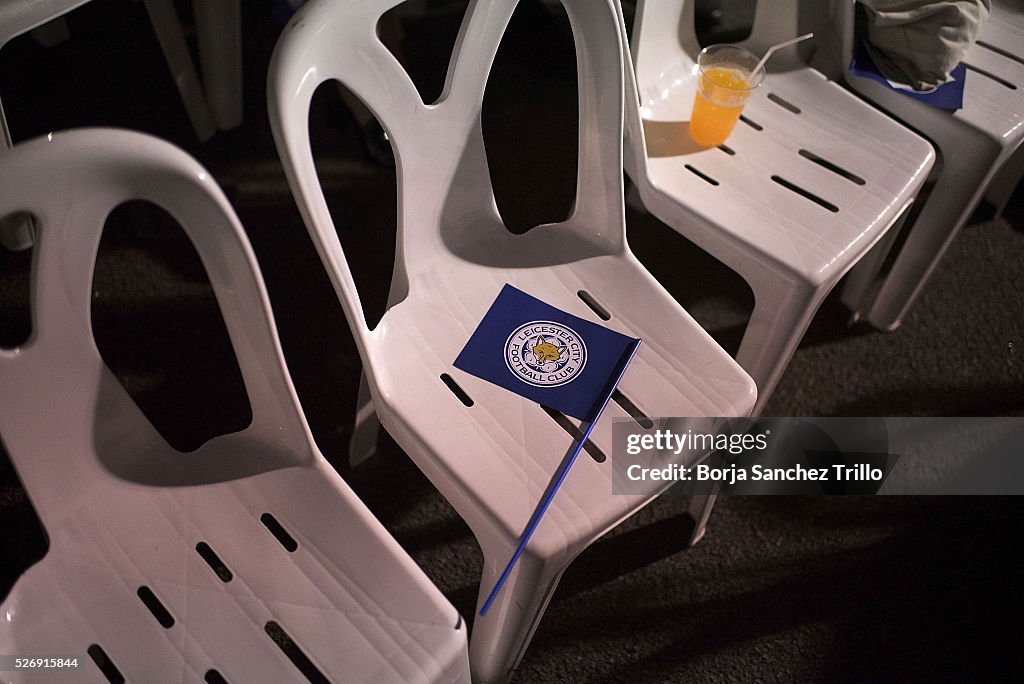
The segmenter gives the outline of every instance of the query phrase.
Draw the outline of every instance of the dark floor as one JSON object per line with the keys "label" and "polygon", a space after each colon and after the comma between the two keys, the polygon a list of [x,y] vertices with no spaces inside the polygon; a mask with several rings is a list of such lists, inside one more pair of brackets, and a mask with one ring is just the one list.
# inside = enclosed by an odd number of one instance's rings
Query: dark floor
{"label": "dark floor", "polygon": [[[889,497],[861,498],[736,497],[720,502],[705,542],[686,550],[685,499],[664,496],[582,555],[565,577],[516,676],[522,682],[799,681],[986,681],[1020,679],[1021,572],[1017,566],[1024,500],[1016,498]],[[248,231],[268,286],[289,367],[319,447],[464,615],[472,616],[481,559],[467,528],[390,439],[383,440],[381,457],[351,472],[344,461],[360,365],[343,316],[292,200],[274,152],[265,111],[264,75],[278,27],[254,2],[245,6],[246,124],[201,146],[195,141],[140,4],[122,0],[97,0],[70,15],[71,41],[46,50],[24,36],[0,51],[0,93],[16,140],[81,124],[139,128],[173,141],[197,155],[224,187]],[[903,328],[892,335],[846,325],[848,314],[833,299],[826,302],[768,406],[768,415],[1024,415],[1024,210],[1020,192],[1005,219],[987,220],[984,207],[956,241]],[[219,315],[194,253],[174,224],[148,206],[129,205],[112,215],[97,264],[93,318],[100,352],[159,429],[179,449],[193,449],[211,436],[243,427],[248,410]],[[502,48],[485,100],[484,127],[500,209],[513,230],[564,217],[572,198],[575,143],[574,61],[562,24],[524,1]],[[371,318],[383,311],[393,255],[395,172],[367,161],[360,135],[333,90],[319,96],[311,121],[324,185]],[[630,244],[661,281],[728,348],[734,345],[752,301],[742,281],[649,216],[629,211]],[[45,541],[6,458],[0,462],[0,596],[45,549]],[[446,55],[457,30],[456,2],[431,2],[425,14],[406,21],[403,60],[427,98],[440,91]],[[16,346],[31,329],[26,310],[29,255],[0,251],[0,347]]]}

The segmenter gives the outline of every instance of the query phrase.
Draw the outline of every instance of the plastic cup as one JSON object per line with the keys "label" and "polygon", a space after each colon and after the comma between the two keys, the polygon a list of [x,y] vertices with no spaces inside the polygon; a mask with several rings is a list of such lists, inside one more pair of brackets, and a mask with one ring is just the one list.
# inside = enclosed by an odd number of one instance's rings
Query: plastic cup
{"label": "plastic cup", "polygon": [[692,139],[701,146],[713,147],[723,144],[731,133],[750,94],[763,82],[765,71],[763,67],[755,70],[760,59],[748,51],[735,46],[718,44],[704,48],[698,56],[698,66],[699,72],[698,87],[689,126]]}

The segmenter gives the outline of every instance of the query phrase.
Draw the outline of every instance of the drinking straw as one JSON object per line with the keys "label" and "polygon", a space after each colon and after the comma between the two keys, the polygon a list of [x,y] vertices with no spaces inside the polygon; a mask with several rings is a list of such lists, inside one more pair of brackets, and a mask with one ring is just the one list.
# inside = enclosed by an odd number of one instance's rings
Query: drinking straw
{"label": "drinking straw", "polygon": [[754,68],[751,73],[755,74],[762,68],[773,53],[780,49],[813,37],[813,32],[811,32],[770,47],[767,50],[761,59]]}

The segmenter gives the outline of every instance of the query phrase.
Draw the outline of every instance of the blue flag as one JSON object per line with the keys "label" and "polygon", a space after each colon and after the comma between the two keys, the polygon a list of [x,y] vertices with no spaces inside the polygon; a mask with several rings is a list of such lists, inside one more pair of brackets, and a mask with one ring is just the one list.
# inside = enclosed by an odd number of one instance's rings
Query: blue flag
{"label": "blue flag", "polygon": [[456,367],[546,406],[587,422],[587,427],[557,471],[522,533],[515,551],[480,610],[480,615],[486,615],[583,447],[638,347],[641,340],[626,336],[553,307],[511,286],[506,284],[455,361]]}
{"label": "blue flag", "polygon": [[454,366],[550,408],[587,422],[594,421],[641,341],[563,311],[506,284],[455,361]]}
{"label": "blue flag", "polygon": [[855,53],[849,69],[852,74],[876,81],[892,90],[940,109],[955,111],[962,108],[964,88],[966,77],[966,69],[963,63],[958,64],[952,71],[948,82],[927,91],[916,91],[908,85],[894,83],[885,77],[871,56],[869,51],[863,42],[858,41],[855,47]]}

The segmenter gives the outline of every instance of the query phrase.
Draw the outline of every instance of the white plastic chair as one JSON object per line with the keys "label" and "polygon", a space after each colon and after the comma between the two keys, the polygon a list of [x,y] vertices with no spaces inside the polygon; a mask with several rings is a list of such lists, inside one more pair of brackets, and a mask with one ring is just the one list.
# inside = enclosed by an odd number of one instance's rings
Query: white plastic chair
{"label": "white plastic chair", "polygon": [[[719,148],[703,149],[691,141],[687,128],[696,86],[694,67],[700,48],[694,32],[694,0],[639,2],[637,6],[632,43],[640,107],[635,106],[637,89],[628,84],[625,166],[644,206],[657,217],[742,276],[754,291],[754,308],[736,357],[758,384],[757,414],[762,411],[819,305],[840,278],[870,250],[907,210],[934,162],[931,145],[805,65],[792,46],[773,55],[764,84],[753,94],[727,143]],[[741,45],[757,54],[812,27],[799,26],[796,0],[759,0],[751,37]]]}
{"label": "white plastic chair", "polygon": [[[744,416],[752,409],[756,391],[750,378],[675,302],[632,255],[625,242],[621,164],[622,66],[616,11],[609,0],[564,0],[579,54],[579,144],[577,198],[570,218],[516,236],[506,229],[496,208],[481,130],[481,104],[490,67],[517,0],[470,2],[453,54],[443,94],[437,103],[425,106],[408,76],[375,34],[376,21],[398,0],[352,3],[314,0],[301,9],[283,33],[271,63],[269,82],[271,123],[278,149],[301,212],[340,299],[360,353],[372,405],[364,405],[356,432],[373,431],[373,414],[469,524],[485,555],[478,609],[505,566],[529,518],[574,438],[537,404],[452,367],[452,363],[506,281],[562,309],[644,340],[619,389],[647,416]],[[314,166],[308,127],[309,102],[319,84],[337,79],[362,99],[385,127],[394,147],[399,179],[398,242],[389,307],[377,326],[370,330]],[[469,647],[474,681],[504,680],[518,663],[565,567],[588,545],[650,501],[664,486],[655,482],[645,495],[611,495],[611,463],[581,456],[488,615],[476,617]],[[620,404],[613,402],[596,426],[591,442],[610,457],[612,419],[629,417]]]}
{"label": "white plastic chair", "polygon": [[[270,636],[283,631],[319,672],[336,682],[468,681],[466,630],[458,614],[320,455],[303,417],[284,363],[268,301],[252,252],[229,202],[206,171],[178,148],[142,134],[106,129],[85,129],[37,139],[0,154],[0,216],[30,211],[39,225],[32,282],[33,335],[23,347],[0,351],[0,437],[47,531],[50,551],[21,577],[0,608],[0,654],[77,656],[80,669],[63,680],[104,681],[98,664],[117,670],[108,681],[288,682],[302,679],[298,668]],[[105,218],[114,207],[129,199],[146,199],[166,209],[183,226],[206,267],[239,362],[252,411],[252,424],[241,432],[215,437],[190,454],[177,452],[164,441],[101,360],[91,332],[90,311],[94,262]],[[32,674],[7,672],[25,682]]]}
{"label": "white plastic chair", "polygon": [[[177,87],[186,111],[198,139],[203,142],[215,133],[214,121],[203,94],[203,90],[190,55],[172,0],[145,0],[145,5],[172,77]],[[0,0],[0,49],[14,38],[58,18],[87,3],[90,0]],[[32,245],[31,224],[24,221],[7,221],[0,223],[0,244],[11,250],[27,249]],[[2,105],[0,101],[0,150],[10,147],[12,140]]]}
{"label": "white plastic chair", "polygon": [[907,237],[891,268],[874,295],[851,303],[859,307],[863,318],[879,329],[893,330],[898,327],[924,288],[951,242],[986,194],[1000,215],[1024,172],[1024,152],[1020,151],[1024,135],[1024,6],[1019,2],[992,0],[991,13],[973,47],[962,60],[968,70],[961,109],[954,112],[940,110],[894,92],[869,79],[848,72],[854,45],[854,0],[837,0],[836,23],[842,50],[845,82],[855,91],[930,139],[936,146],[943,164],[933,189],[914,222],[906,228]]}
{"label": "white plastic chair", "polygon": [[[212,136],[215,131],[214,122],[203,94],[202,86],[189,53],[172,0],[144,0],[145,6],[176,86],[198,139],[203,141]],[[0,49],[12,39],[86,4],[89,0],[0,0]],[[0,124],[4,129],[4,143],[10,147],[10,136],[0,108]]]}

